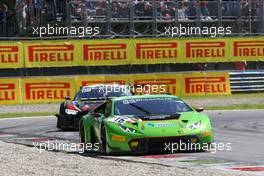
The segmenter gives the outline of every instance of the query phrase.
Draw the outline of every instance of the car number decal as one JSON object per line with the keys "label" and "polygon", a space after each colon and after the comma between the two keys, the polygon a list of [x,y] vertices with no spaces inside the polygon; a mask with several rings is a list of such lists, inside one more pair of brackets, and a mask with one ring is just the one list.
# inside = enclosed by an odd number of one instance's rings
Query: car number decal
{"label": "car number decal", "polygon": [[121,116],[117,116],[108,120],[109,121],[120,124],[124,124],[126,122],[130,120],[130,118]]}

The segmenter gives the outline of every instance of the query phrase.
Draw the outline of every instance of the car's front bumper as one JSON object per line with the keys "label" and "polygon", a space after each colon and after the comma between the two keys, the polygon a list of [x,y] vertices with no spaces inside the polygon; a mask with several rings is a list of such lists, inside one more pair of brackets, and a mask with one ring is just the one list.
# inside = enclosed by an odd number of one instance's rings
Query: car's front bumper
{"label": "car's front bumper", "polygon": [[[141,153],[164,152],[169,153],[180,152],[184,151],[185,152],[191,151],[202,150],[205,145],[210,145],[213,141],[213,136],[211,131],[205,131],[194,134],[185,135],[179,136],[172,136],[154,137],[150,137],[146,136],[142,137],[130,137],[126,136],[124,137],[124,141],[113,140],[113,136],[115,136],[115,134],[109,134],[108,139],[108,153]],[[138,143],[139,144],[135,146],[136,143],[137,144]],[[134,147],[132,147],[132,146],[134,143]]]}

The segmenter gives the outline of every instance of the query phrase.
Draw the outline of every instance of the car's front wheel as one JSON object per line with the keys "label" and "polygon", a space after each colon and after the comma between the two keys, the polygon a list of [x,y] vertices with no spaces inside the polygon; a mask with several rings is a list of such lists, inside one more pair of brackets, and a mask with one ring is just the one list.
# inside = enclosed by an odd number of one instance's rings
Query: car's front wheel
{"label": "car's front wheel", "polygon": [[60,112],[59,110],[60,114],[61,115],[65,115],[66,114],[65,111],[65,103],[63,101],[60,105]]}
{"label": "car's front wheel", "polygon": [[58,115],[57,118],[57,123],[56,127],[59,129],[62,129],[61,124],[60,115]]}
{"label": "car's front wheel", "polygon": [[61,103],[60,105],[60,109],[59,114],[55,115],[57,116],[57,123],[56,127],[59,129],[64,130],[62,126],[63,122],[61,116],[64,115],[65,115],[65,110],[64,103]]}

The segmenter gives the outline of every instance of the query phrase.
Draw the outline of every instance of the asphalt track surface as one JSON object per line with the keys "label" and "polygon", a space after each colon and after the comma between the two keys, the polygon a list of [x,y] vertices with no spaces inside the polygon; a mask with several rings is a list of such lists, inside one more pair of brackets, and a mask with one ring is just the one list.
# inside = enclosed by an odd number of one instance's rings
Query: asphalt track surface
{"label": "asphalt track surface", "polygon": [[[231,143],[232,149],[228,151],[226,150],[218,150],[214,153],[205,152],[193,153],[184,154],[194,156],[201,158],[209,158],[222,159],[228,161],[232,161],[248,163],[253,163],[259,165],[264,165],[264,110],[233,110],[231,111],[206,111],[205,113],[209,115],[211,119],[212,125],[214,130],[215,142],[219,144],[220,143],[226,144],[227,143]],[[47,137],[67,139],[73,142],[78,142],[78,132],[65,132],[61,131],[56,128],[56,117],[35,117],[33,118],[26,118],[4,119],[0,119],[0,132],[8,133],[12,133],[24,135],[28,135],[45,136]]]}

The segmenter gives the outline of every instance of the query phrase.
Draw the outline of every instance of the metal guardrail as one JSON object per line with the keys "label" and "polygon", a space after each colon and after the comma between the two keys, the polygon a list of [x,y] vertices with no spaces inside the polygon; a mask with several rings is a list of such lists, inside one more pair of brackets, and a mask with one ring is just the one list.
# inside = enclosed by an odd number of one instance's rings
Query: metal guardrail
{"label": "metal guardrail", "polygon": [[247,92],[264,92],[264,72],[230,72],[230,79],[231,89],[232,93]]}

